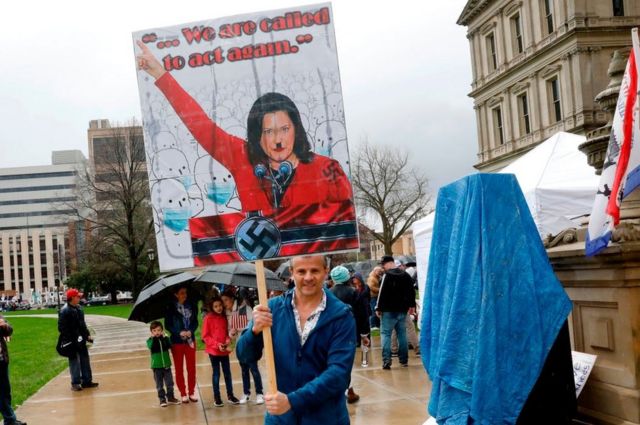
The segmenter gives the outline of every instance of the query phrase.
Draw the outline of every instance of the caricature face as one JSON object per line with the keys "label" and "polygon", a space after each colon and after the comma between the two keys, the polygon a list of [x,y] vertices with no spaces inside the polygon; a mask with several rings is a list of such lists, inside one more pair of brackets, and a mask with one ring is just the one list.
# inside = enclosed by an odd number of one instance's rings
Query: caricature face
{"label": "caricature face", "polygon": [[178,178],[187,189],[191,185],[192,179],[188,162],[184,153],[177,149],[164,149],[155,153],[153,157],[153,171],[156,179]]}
{"label": "caricature face", "polygon": [[278,163],[297,158],[293,152],[295,137],[295,128],[287,112],[283,111],[276,111],[264,115],[262,126],[262,134],[260,140],[260,146],[271,161]]}
{"label": "caricature face", "polygon": [[160,210],[162,214],[161,217],[163,223],[175,232],[180,232],[188,229],[188,221],[191,216],[191,202],[182,182],[174,179],[157,181],[152,188],[152,200],[154,207]]}

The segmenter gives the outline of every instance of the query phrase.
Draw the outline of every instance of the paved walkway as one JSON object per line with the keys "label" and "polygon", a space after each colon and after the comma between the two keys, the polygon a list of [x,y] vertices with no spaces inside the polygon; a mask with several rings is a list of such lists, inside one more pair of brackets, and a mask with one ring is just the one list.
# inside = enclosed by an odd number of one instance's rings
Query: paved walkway
{"label": "paved walkway", "polygon": [[[71,393],[68,369],[50,381],[18,409],[18,417],[30,424],[66,425],[157,424],[214,424],[255,425],[263,423],[264,406],[256,406],[252,401],[246,405],[213,407],[210,363],[205,353],[200,350],[197,355],[197,371],[200,402],[177,406],[159,407],[152,374],[149,369],[149,357],[145,342],[149,334],[148,325],[107,316],[86,315],[86,320],[95,332],[95,342],[90,352],[94,380],[100,383],[100,388]],[[361,401],[349,407],[352,425],[420,425],[427,419],[426,407],[430,384],[418,357],[411,353],[408,368],[399,368],[396,361],[391,371],[381,370],[379,340],[375,339],[370,368],[360,367],[360,352],[356,358],[352,379],[356,392],[361,395]],[[236,359],[232,357],[231,362],[235,396],[242,394],[240,369]]]}

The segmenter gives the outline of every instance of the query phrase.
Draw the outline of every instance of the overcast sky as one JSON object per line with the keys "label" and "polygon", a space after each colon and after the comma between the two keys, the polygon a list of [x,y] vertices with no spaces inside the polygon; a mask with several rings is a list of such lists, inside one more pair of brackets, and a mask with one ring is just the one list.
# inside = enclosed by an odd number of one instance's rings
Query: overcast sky
{"label": "overcast sky", "polygon": [[[55,2],[39,1],[4,3],[0,22],[0,168],[50,164],[52,150],[80,149],[87,155],[87,128],[90,120],[104,118],[122,122],[141,116],[131,35],[133,31],[252,12],[321,2],[292,0],[151,2],[113,0],[73,2],[64,0]],[[473,172],[477,149],[475,117],[470,97],[471,69],[466,29],[455,24],[467,0],[449,0],[445,2],[409,1],[405,0],[365,2],[350,0],[334,0],[333,8],[350,150],[365,138],[374,144],[389,144],[409,151],[414,161],[430,178],[433,189]]]}

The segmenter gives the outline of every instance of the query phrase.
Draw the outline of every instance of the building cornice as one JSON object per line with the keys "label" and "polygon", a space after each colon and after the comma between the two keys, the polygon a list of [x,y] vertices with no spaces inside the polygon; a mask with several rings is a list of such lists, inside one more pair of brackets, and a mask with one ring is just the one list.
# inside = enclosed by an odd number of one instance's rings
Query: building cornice
{"label": "building cornice", "polygon": [[463,26],[468,26],[471,20],[481,13],[494,0],[469,0],[465,6],[462,12],[457,21],[457,24]]}

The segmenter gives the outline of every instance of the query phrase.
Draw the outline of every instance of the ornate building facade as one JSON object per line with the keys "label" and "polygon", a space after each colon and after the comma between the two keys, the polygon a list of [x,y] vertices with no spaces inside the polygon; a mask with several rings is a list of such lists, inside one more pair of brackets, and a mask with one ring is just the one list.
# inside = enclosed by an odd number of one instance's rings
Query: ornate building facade
{"label": "ornate building facade", "polygon": [[640,3],[636,0],[469,0],[456,23],[467,27],[471,53],[472,77],[470,97],[474,99],[478,138],[478,161],[475,166],[480,171],[490,172],[499,170],[559,130],[583,135],[607,122],[608,117],[594,101],[595,96],[606,87],[609,81],[607,70],[614,50],[631,46],[630,29],[640,25]]}

